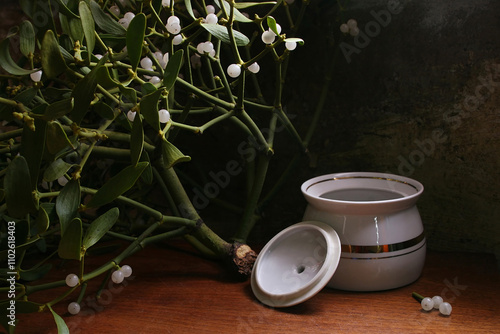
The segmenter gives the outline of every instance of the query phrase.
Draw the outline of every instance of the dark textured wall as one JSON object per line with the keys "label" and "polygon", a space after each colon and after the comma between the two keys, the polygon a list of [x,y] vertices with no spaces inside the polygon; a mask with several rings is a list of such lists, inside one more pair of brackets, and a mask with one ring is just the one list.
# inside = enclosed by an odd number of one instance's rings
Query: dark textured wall
{"label": "dark textured wall", "polygon": [[[430,249],[500,253],[500,133],[498,129],[500,115],[500,2],[487,0],[475,1],[400,1],[396,3],[382,0],[372,1],[350,1],[341,15],[344,20],[354,17],[368,38],[348,39],[343,40],[347,56],[340,54],[320,123],[310,148],[316,160],[314,169],[303,165],[298,177],[301,182],[311,176],[342,171],[371,171],[390,172],[415,178],[424,184],[426,192],[418,204],[427,232]],[[337,38],[339,22],[333,21],[338,12],[327,0],[313,3],[304,28],[307,46],[296,55],[291,75],[292,89],[288,108],[299,115],[296,122],[307,124],[307,115],[314,110],[322,88],[321,74],[326,67],[325,62],[334,55],[326,48],[328,38]],[[387,13],[391,5],[397,5],[398,10],[388,18]]]}

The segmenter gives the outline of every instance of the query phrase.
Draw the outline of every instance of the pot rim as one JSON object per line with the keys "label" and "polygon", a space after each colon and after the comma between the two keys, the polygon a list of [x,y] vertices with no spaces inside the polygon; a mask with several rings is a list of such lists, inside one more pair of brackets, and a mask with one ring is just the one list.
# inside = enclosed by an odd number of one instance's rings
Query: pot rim
{"label": "pot rim", "polygon": [[[344,173],[339,173],[327,174],[312,178],[304,182],[301,186],[301,190],[306,199],[309,198],[326,203],[333,203],[349,205],[364,205],[390,203],[409,202],[416,202],[416,201],[424,191],[424,186],[419,182],[413,179],[395,174],[372,172],[346,172]],[[348,180],[351,179],[369,179],[393,182],[395,182],[399,185],[407,186],[409,193],[396,192],[403,197],[393,199],[360,201],[348,200],[340,200],[320,197],[327,192],[318,195],[311,193],[311,188],[321,183],[339,180]]]}

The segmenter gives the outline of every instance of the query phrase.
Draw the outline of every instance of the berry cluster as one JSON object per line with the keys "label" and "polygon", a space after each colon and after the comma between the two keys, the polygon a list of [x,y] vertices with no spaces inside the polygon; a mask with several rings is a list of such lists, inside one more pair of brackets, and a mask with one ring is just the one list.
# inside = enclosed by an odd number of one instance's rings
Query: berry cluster
{"label": "berry cluster", "polygon": [[440,296],[435,296],[431,298],[429,297],[424,297],[416,293],[412,293],[413,297],[419,301],[423,310],[429,312],[434,309],[438,309],[441,314],[445,316],[449,316],[450,315],[452,310],[452,306],[448,302],[444,302],[442,297]]}
{"label": "berry cluster", "polygon": [[[119,284],[123,282],[124,278],[131,276],[132,272],[132,268],[128,265],[123,265],[117,270],[112,273],[111,279],[114,283]],[[66,284],[70,287],[74,287],[79,284],[79,277],[75,274],[69,274],[66,278]],[[72,302],[69,304],[67,309],[70,314],[75,315],[79,313],[81,309],[79,302]]]}
{"label": "berry cluster", "polygon": [[359,30],[357,23],[358,22],[354,19],[350,19],[345,23],[340,25],[340,31],[345,34],[349,33],[353,37],[358,35],[360,31]]}

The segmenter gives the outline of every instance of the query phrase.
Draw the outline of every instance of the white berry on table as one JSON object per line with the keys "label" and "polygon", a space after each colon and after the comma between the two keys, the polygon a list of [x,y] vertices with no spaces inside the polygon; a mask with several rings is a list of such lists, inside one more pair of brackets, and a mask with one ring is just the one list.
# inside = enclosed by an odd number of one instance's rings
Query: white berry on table
{"label": "white berry on table", "polygon": [[432,296],[433,303],[434,301],[434,309],[439,309],[440,306],[443,302],[443,298],[440,296],[434,296],[433,298]]}
{"label": "white berry on table", "polygon": [[452,306],[447,302],[442,302],[439,307],[439,310],[442,315],[449,316],[451,314],[452,310]]}
{"label": "white berry on table", "polygon": [[426,297],[422,299],[421,304],[423,310],[428,311],[432,310],[434,308],[434,304],[433,300],[429,297]]}

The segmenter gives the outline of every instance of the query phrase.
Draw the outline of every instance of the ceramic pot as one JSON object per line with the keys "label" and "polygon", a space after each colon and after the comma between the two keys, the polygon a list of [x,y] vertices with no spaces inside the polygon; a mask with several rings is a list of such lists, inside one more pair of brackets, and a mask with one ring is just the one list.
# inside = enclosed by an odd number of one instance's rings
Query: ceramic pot
{"label": "ceramic pot", "polygon": [[396,288],[412,283],[420,276],[425,261],[426,243],[422,222],[416,204],[424,188],[420,183],[412,179],[391,174],[358,172],[323,175],[304,182],[301,189],[308,203],[303,220],[323,222],[334,228],[340,239],[341,245],[341,255],[338,267],[327,286],[338,289],[356,291],[372,291]]}

